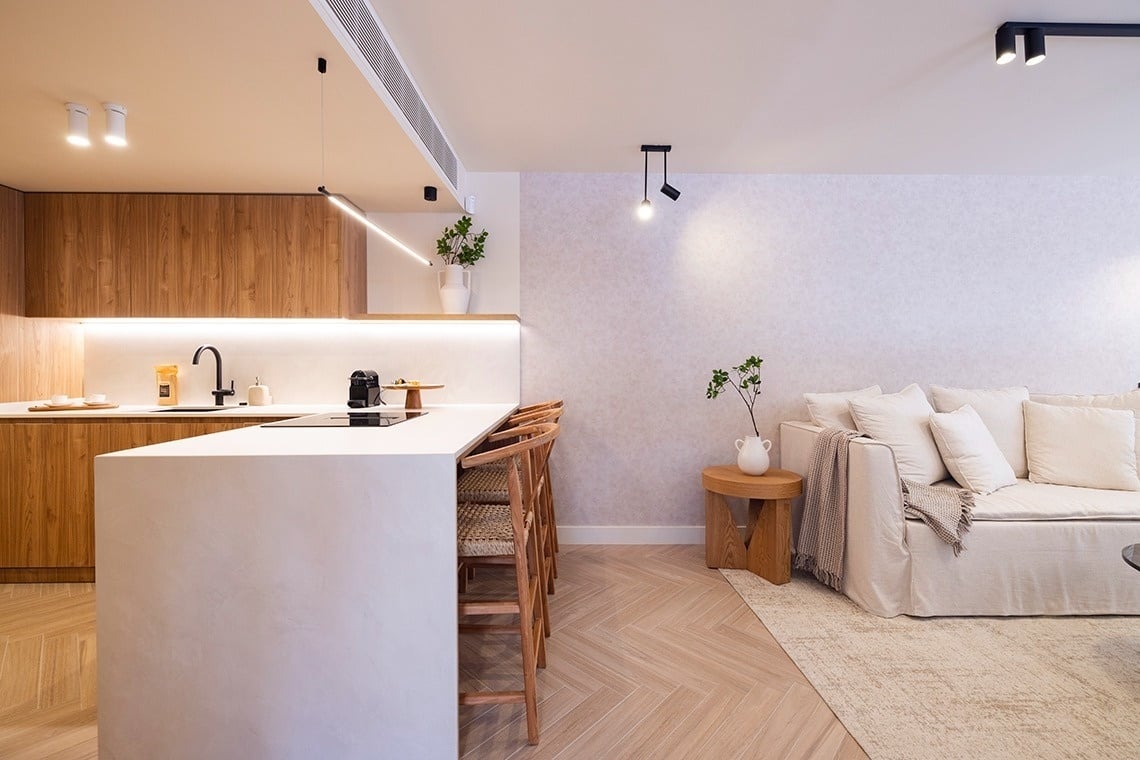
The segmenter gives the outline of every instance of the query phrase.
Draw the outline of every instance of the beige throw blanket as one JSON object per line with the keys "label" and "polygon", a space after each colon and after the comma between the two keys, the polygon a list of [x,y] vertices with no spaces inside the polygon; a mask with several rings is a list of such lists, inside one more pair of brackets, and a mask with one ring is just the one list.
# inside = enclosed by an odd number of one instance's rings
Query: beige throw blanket
{"label": "beige throw blanket", "polygon": [[818,436],[813,446],[805,481],[805,499],[793,567],[811,572],[823,583],[837,590],[842,590],[842,579],[848,498],[847,487],[848,448],[851,440],[860,436],[858,432],[840,429],[824,429]]}
{"label": "beige throw blanket", "polygon": [[974,504],[974,493],[963,489],[925,485],[904,479],[901,482],[904,505],[904,511],[907,516],[920,519],[943,541],[952,547],[956,556],[964,549],[962,538],[972,524],[972,511]]}
{"label": "beige throw blanket", "polygon": [[[810,572],[823,583],[836,590],[842,590],[848,498],[847,487],[847,466],[850,441],[861,436],[858,432],[840,429],[824,429],[818,436],[813,446],[805,483],[805,499],[793,566]],[[973,494],[966,490],[925,485],[902,479],[901,486],[905,515],[922,520],[939,538],[951,546],[956,556],[963,550],[962,538],[972,523]]]}

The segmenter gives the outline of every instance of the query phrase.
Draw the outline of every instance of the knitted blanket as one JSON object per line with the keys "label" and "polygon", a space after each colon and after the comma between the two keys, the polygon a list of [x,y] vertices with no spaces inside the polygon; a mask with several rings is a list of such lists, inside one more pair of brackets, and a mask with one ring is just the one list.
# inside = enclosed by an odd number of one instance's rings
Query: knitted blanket
{"label": "knitted blanket", "polygon": [[848,449],[851,440],[860,436],[858,432],[841,429],[825,429],[818,436],[813,446],[806,476],[804,505],[793,566],[810,572],[820,581],[834,589],[842,591],[842,581],[848,499],[847,486]]}
{"label": "knitted blanket", "polygon": [[902,478],[901,483],[904,505],[904,512],[907,516],[920,519],[943,541],[951,546],[956,556],[964,549],[962,538],[972,524],[972,510],[974,506],[974,493],[963,489],[925,485]]}

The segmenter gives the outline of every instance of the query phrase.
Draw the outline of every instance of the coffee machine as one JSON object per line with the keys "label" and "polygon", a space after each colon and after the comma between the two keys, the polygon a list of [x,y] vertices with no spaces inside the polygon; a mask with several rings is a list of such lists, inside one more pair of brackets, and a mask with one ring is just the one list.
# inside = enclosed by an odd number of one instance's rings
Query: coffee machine
{"label": "coffee machine", "polygon": [[353,408],[360,408],[376,406],[385,403],[381,398],[382,390],[380,386],[378,373],[374,370],[356,370],[351,373],[349,380],[349,393],[347,406]]}

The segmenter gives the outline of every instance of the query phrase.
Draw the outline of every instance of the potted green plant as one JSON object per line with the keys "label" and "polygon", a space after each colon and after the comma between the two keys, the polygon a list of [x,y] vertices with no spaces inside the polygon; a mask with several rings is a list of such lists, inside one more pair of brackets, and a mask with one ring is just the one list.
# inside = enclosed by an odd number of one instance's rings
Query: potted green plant
{"label": "potted green plant", "polygon": [[714,369],[705,394],[708,399],[715,399],[729,387],[735,390],[747,407],[755,435],[736,440],[735,444],[738,452],[738,467],[746,474],[761,475],[769,469],[770,461],[768,453],[771,446],[771,441],[761,439],[753,410],[761,392],[760,387],[762,382],[760,371],[763,360],[756,356],[749,356],[744,362],[727,370],[721,369]]}
{"label": "potted green plant", "polygon": [[441,236],[437,241],[437,254],[444,260],[444,266],[438,275],[441,302],[444,313],[455,314],[466,313],[469,305],[471,281],[467,268],[484,258],[485,244],[489,234],[485,229],[477,234],[472,232],[472,217],[464,215],[452,226],[445,227]]}

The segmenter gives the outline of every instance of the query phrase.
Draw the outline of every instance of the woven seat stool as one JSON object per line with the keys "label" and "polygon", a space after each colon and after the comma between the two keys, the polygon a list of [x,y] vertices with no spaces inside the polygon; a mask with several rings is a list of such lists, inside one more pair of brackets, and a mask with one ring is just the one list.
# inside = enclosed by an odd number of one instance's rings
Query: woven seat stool
{"label": "woven seat stool", "polygon": [[[466,457],[459,462],[465,470],[491,463],[502,463],[507,478],[508,504],[459,503],[457,509],[457,564],[461,567],[477,564],[499,564],[513,566],[515,573],[515,595],[511,598],[465,598],[461,593],[458,605],[459,633],[519,634],[522,655],[523,689],[514,691],[459,692],[459,704],[520,703],[525,705],[528,741],[532,745],[539,742],[536,668],[545,666],[544,608],[545,598],[544,565],[538,531],[538,486],[535,473],[541,465],[537,460],[543,457],[558,434],[558,426],[552,422],[517,429],[516,442]],[[516,614],[519,622],[513,625],[468,623],[472,616]]]}
{"label": "woven seat stool", "polygon": [[[542,465],[535,474],[538,490],[539,506],[538,527],[540,540],[543,544],[546,567],[545,577],[547,594],[553,594],[555,590],[554,581],[557,576],[557,530],[549,472],[549,449],[542,458]],[[463,471],[457,480],[457,500],[462,503],[503,504],[508,502],[506,470],[501,461]],[[562,413],[561,401],[557,405],[533,414],[533,420],[527,424],[558,422]],[[498,431],[488,436],[487,441],[491,443],[517,437],[518,427]],[[545,633],[551,633],[548,624]]]}

